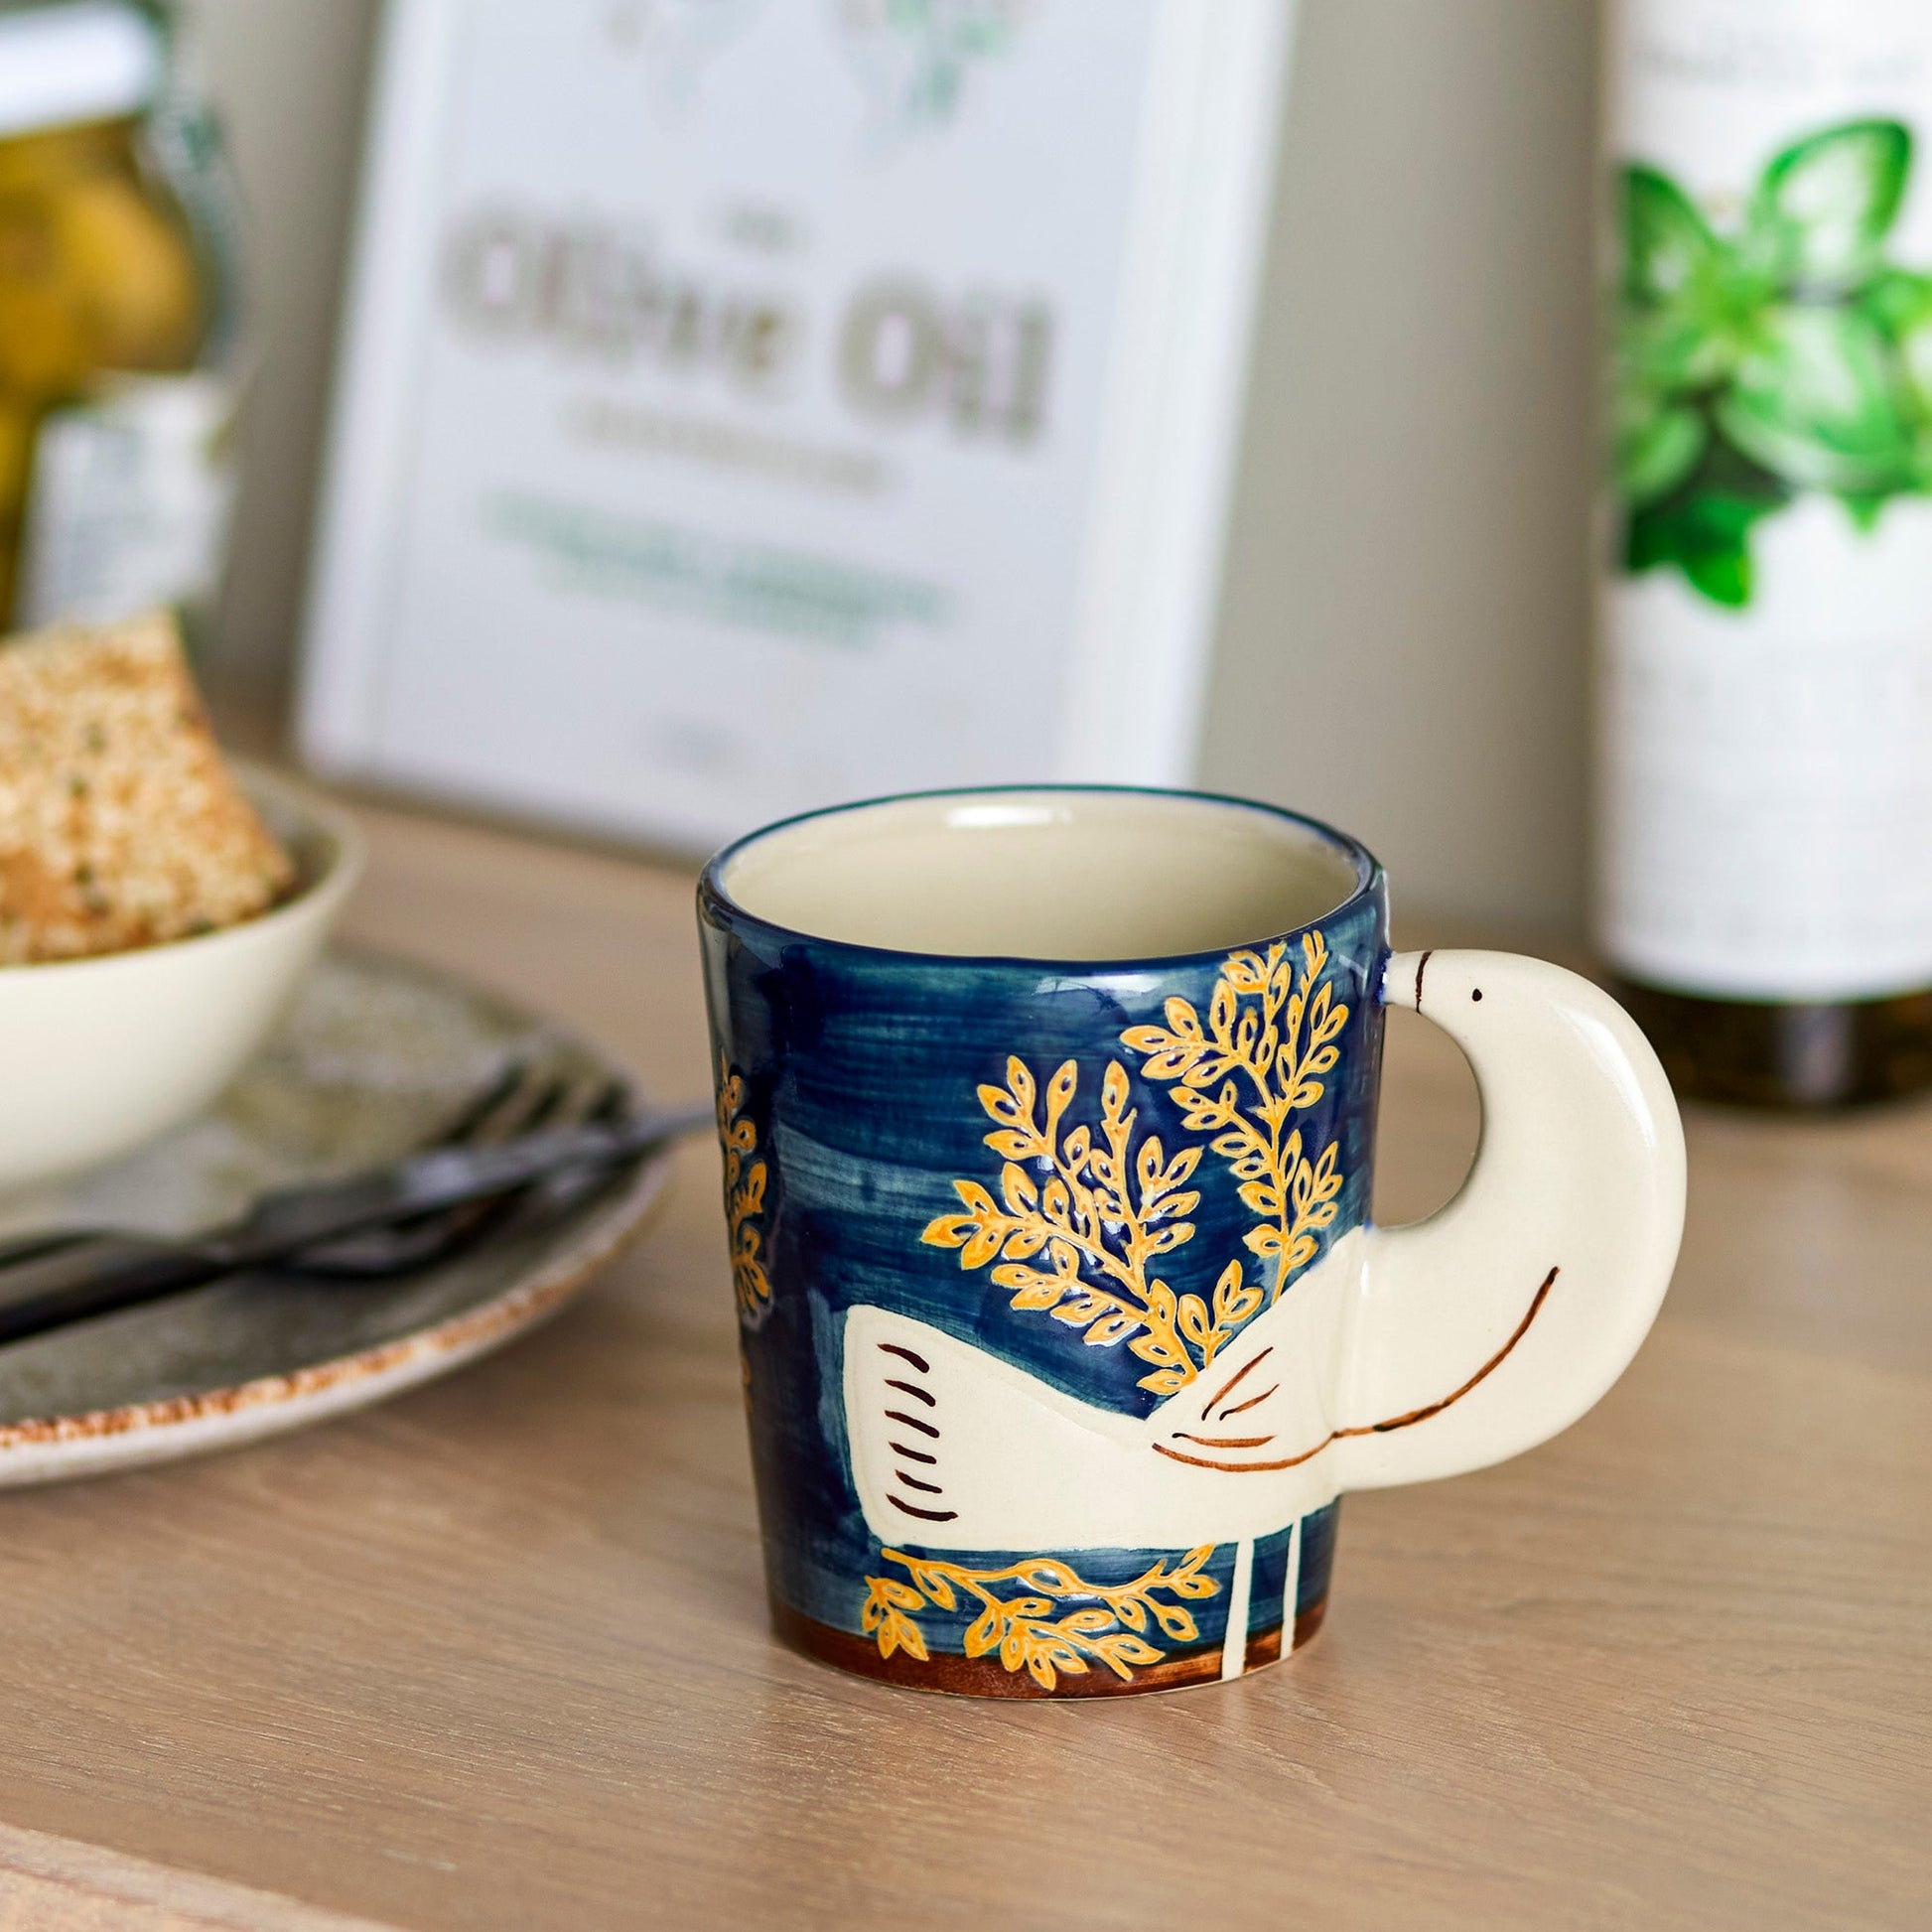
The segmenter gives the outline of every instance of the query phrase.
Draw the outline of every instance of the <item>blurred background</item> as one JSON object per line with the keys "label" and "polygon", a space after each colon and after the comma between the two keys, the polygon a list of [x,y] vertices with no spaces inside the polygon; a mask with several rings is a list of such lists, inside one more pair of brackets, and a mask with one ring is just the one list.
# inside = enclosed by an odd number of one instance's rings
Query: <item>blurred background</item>
{"label": "blurred background", "polygon": [[[1358,831],[1391,866],[1404,906],[1535,939],[1582,934],[1587,881],[1586,640],[1589,607],[1591,271],[1597,26],[1593,0],[1304,0],[1295,29],[1275,196],[1200,763],[1202,784],[1293,804]],[[369,0],[189,0],[247,207],[250,300],[259,366],[245,419],[244,465],[229,579],[208,668],[219,708],[251,734],[278,729],[291,684],[379,5]],[[1296,764],[1284,765],[1282,720],[1329,675],[1346,675],[1360,731],[1296,733]]]}

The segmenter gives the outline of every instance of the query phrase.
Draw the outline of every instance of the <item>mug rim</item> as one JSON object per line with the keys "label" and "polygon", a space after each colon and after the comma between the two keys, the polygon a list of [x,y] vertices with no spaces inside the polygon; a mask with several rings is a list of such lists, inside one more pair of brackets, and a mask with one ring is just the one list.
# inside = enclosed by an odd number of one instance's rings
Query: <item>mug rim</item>
{"label": "mug rim", "polygon": [[[874,960],[945,966],[1046,968],[1085,974],[1144,971],[1219,961],[1233,951],[1289,939],[1345,915],[1373,897],[1386,882],[1386,870],[1361,840],[1314,816],[1264,800],[1195,788],[1064,780],[922,788],[851,800],[788,815],[756,828],[725,844],[706,862],[698,880],[697,897],[701,912],[712,912],[720,926],[750,928],[787,944],[800,942]],[[1355,871],[1355,888],[1334,905],[1298,924],[1261,933],[1240,945],[1098,959],[1067,956],[943,952],[886,946],[810,932],[755,913],[730,895],[724,884],[724,871],[735,858],[759,842],[799,825],[889,804],[1023,794],[1126,795],[1177,800],[1254,811],[1301,827],[1346,859]]]}

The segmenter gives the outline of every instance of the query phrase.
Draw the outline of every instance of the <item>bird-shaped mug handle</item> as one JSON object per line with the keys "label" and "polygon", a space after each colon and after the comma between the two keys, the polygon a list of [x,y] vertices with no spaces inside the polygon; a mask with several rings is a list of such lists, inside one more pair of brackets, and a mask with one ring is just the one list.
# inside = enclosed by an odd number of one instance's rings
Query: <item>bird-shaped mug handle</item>
{"label": "bird-shaped mug handle", "polygon": [[[1459,1191],[1434,1215],[1410,1225],[1369,1230],[1362,1279],[1339,1337],[1337,1413],[1379,1420],[1333,1443],[1335,1487],[1343,1491],[1445,1477],[1506,1459],[1561,1432],[1591,1408],[1629,1364],[1658,1311],[1675,1264],[1684,1220],[1686,1173],[1682,1123],[1663,1068],[1632,1019],[1597,986],[1551,963],[1518,955],[1472,950],[1393,954],[1383,980],[1384,1005],[1411,1007],[1454,1038],[1474,1071],[1483,1116],[1476,1158]],[[1476,1385],[1443,1390],[1445,1361],[1483,1361]],[[1487,1373],[1509,1355],[1508,1374]]]}

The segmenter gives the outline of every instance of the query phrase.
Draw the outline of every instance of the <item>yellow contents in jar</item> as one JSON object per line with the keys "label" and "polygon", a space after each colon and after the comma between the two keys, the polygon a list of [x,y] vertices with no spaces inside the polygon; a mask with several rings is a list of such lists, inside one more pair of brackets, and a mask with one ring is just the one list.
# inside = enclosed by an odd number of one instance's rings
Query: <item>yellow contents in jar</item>
{"label": "yellow contents in jar", "polygon": [[131,119],[44,130],[0,141],[0,628],[11,616],[37,428],[49,410],[86,395],[101,376],[116,371],[173,372],[193,367],[206,327],[206,300],[189,228],[177,205],[141,168],[136,122]]}

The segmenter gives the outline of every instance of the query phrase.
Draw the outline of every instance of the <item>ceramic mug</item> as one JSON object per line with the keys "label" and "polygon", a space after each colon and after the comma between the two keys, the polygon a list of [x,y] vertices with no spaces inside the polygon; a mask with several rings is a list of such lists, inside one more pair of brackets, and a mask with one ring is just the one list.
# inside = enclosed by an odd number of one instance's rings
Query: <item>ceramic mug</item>
{"label": "ceramic mug", "polygon": [[[1060,787],[933,793],[791,819],[726,848],[703,874],[699,904],[746,1393],[771,1609],[784,1639],[840,1667],[922,1689],[1009,1696],[1124,1694],[1237,1677],[1306,1643],[1324,1610],[1341,1492],[1469,1471],[1524,1450],[1576,1421],[1610,1387],[1650,1328],[1677,1255],[1685,1195],[1682,1128],[1659,1062],[1627,1016],[1591,983],[1537,959],[1481,951],[1389,955],[1383,870],[1353,838],[1272,806],[1190,793]],[[1475,1068],[1483,1114],[1479,1156],[1454,1200],[1423,1223],[1383,1230],[1368,1220],[1384,1008],[1399,1001],[1447,1030]]]}

